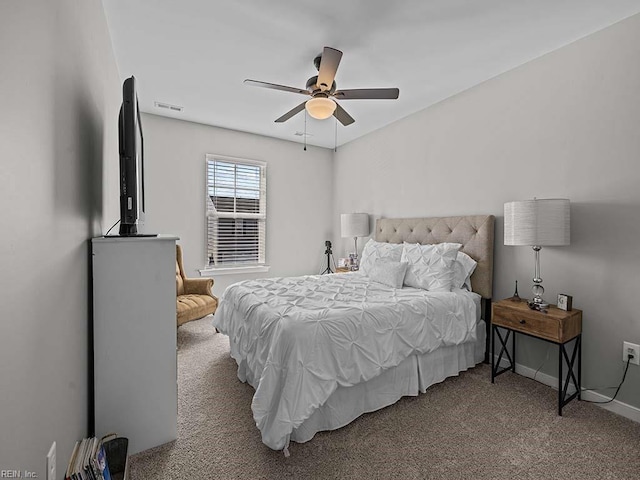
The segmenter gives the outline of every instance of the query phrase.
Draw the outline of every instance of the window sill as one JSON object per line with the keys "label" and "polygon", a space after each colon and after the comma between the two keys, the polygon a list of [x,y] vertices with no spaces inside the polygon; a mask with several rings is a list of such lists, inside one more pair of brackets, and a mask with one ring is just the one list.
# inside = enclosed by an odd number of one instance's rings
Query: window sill
{"label": "window sill", "polygon": [[250,266],[226,267],[207,268],[201,269],[200,268],[199,272],[202,277],[212,277],[222,275],[236,275],[252,273],[264,273],[269,271],[270,267],[269,265],[254,265]]}

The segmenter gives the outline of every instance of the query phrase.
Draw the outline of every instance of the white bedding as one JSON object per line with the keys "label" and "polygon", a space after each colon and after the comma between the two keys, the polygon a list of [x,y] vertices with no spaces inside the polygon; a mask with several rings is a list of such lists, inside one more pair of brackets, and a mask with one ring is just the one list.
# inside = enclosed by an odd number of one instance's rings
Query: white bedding
{"label": "white bedding", "polygon": [[213,320],[214,326],[230,337],[231,354],[238,364],[238,378],[250,383],[256,390],[252,404],[254,418],[266,445],[277,450],[287,447],[293,431],[322,406],[337,388],[348,387],[369,381],[414,354],[425,354],[447,346],[475,343],[478,295],[462,290],[451,292],[430,292],[412,288],[394,289],[371,281],[361,273],[253,280],[234,284],[225,291]]}

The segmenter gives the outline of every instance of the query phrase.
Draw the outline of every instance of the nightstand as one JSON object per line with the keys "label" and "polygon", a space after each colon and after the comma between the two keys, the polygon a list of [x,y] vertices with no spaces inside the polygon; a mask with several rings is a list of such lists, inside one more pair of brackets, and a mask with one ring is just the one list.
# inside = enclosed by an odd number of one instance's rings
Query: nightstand
{"label": "nightstand", "polygon": [[351,271],[349,267],[338,267],[335,269],[335,273],[348,273]]}
{"label": "nightstand", "polygon": [[[577,397],[580,401],[582,311],[575,309],[568,311],[561,310],[554,306],[549,306],[546,314],[529,308],[525,299],[519,302],[510,299],[506,299],[494,303],[492,307],[492,340],[491,344],[492,384],[498,375],[510,370],[515,373],[516,353],[516,333],[522,334],[550,342],[558,345],[558,415],[562,416],[562,408],[570,401]],[[508,367],[500,369],[500,364],[504,354],[510,363]],[[570,382],[572,382],[576,391],[567,397]],[[496,360],[496,336],[500,343],[500,351]],[[574,343],[570,356],[567,347],[568,343]],[[510,336],[512,345],[510,354],[507,347]],[[562,375],[565,361],[567,365],[566,377]],[[506,336],[502,335],[499,329],[506,329]]]}

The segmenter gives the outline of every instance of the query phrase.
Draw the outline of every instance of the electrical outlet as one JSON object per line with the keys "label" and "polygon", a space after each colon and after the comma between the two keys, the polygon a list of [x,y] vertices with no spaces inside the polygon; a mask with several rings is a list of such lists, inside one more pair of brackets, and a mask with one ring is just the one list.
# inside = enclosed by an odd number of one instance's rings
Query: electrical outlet
{"label": "electrical outlet", "polygon": [[640,365],[640,345],[635,344],[628,342],[623,342],[623,360],[626,364],[629,354],[633,355],[633,357],[630,361],[631,364]]}
{"label": "electrical outlet", "polygon": [[46,472],[46,480],[56,480],[56,442],[54,441],[51,446],[46,458],[46,465],[47,463]]}

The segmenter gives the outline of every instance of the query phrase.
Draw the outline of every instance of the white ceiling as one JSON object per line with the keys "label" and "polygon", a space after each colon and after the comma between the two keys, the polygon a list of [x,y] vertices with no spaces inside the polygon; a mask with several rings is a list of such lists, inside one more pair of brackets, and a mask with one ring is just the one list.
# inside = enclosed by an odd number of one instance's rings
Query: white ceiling
{"label": "white ceiling", "polygon": [[[305,99],[302,95],[247,86],[242,81],[247,78],[303,88],[308,78],[316,74],[312,59],[327,45],[345,52],[336,77],[337,89],[399,87],[399,100],[345,100],[340,103],[357,121],[348,127],[337,126],[337,145],[341,145],[634,14],[640,12],[639,0],[410,0],[271,0],[103,0],[121,78],[136,75],[141,111],[289,140],[303,142],[295,133],[304,131],[304,111],[281,125],[273,121]],[[322,121],[307,118],[308,143],[332,149],[335,141],[335,118]],[[183,113],[173,113],[153,106],[156,101],[185,107]]]}

